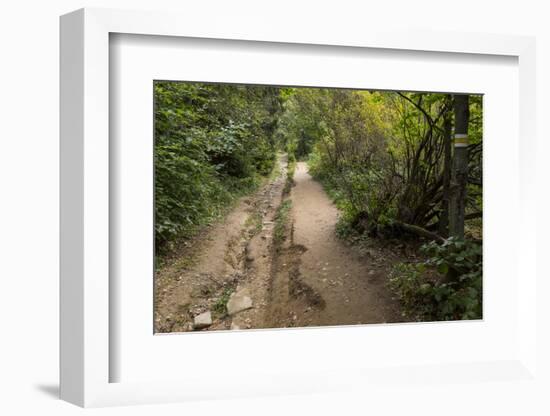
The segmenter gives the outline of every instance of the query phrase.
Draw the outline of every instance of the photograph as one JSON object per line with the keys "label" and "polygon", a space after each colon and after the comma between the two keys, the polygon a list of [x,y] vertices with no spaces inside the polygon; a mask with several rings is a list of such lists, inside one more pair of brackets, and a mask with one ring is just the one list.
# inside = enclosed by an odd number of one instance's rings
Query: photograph
{"label": "photograph", "polygon": [[273,85],[255,85],[157,80],[153,81],[154,118],[154,333],[170,333],[448,321],[483,319],[482,249],[483,233],[483,94],[377,90]]}

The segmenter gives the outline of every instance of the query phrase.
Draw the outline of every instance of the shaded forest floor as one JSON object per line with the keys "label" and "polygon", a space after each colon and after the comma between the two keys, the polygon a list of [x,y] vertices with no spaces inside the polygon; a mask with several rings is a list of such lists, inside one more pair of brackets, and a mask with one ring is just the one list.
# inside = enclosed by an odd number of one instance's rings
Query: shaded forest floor
{"label": "shaded forest floor", "polygon": [[386,285],[392,265],[410,258],[406,245],[383,243],[377,240],[351,245],[337,237],[335,230],[339,212],[320,185],[309,175],[306,162],[298,162],[294,176],[294,186],[288,189],[286,156],[280,156],[273,176],[253,195],[241,199],[224,220],[209,227],[166,259],[155,277],[155,332],[182,332],[197,329],[207,330],[344,325],[395,322],[404,321],[397,301],[393,299]]}

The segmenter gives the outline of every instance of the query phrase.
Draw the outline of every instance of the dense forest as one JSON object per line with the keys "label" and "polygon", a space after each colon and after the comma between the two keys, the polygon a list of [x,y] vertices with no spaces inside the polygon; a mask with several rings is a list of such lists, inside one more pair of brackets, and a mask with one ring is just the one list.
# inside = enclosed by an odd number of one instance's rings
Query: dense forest
{"label": "dense forest", "polygon": [[392,266],[386,283],[402,307],[402,315],[410,320],[478,319],[482,314],[482,96],[475,95],[312,88],[296,88],[176,82],[154,83],[155,103],[155,236],[157,257],[162,258],[183,241],[189,241],[206,226],[222,219],[235,202],[259,188],[276,171],[278,155],[287,154],[290,169],[298,161],[306,162],[311,176],[321,184],[341,213],[334,232],[349,244],[360,245],[368,241],[382,242],[390,247],[405,244],[416,254]]}

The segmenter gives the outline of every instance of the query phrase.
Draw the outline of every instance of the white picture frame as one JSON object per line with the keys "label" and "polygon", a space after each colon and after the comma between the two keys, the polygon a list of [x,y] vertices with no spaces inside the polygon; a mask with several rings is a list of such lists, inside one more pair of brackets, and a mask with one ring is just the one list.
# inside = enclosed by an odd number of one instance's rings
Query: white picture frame
{"label": "white picture frame", "polygon": [[[536,217],[525,213],[534,212],[535,124],[535,40],[528,37],[463,33],[440,33],[390,30],[385,32],[361,28],[329,34],[322,30],[283,30],[276,24],[258,27],[243,21],[237,34],[233,25],[222,20],[206,26],[202,20],[176,14],[98,9],[83,9],[61,17],[61,371],[61,398],[82,407],[178,401],[206,398],[321,392],[392,383],[397,379],[406,383],[415,380],[426,384],[456,380],[480,384],[486,379],[537,383],[536,295],[535,244]],[[517,259],[516,270],[523,270],[517,293],[517,347],[509,357],[497,361],[424,363],[420,361],[412,368],[370,367],[366,369],[335,368],[296,374],[285,370],[259,379],[229,384],[194,377],[181,381],[111,382],[110,367],[117,358],[110,348],[110,311],[112,299],[109,295],[110,256],[109,249],[110,228],[109,193],[110,184],[109,131],[109,36],[114,33],[255,42],[275,42],[281,45],[291,44],[433,52],[443,54],[499,55],[517,58],[519,71],[519,174],[518,237],[513,249]],[[326,332],[319,337],[332,336]]]}

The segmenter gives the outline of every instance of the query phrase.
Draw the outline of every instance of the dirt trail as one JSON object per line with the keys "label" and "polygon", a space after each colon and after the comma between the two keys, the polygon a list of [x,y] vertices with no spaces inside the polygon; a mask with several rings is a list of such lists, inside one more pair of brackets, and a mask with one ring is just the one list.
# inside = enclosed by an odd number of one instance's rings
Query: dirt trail
{"label": "dirt trail", "polygon": [[318,182],[314,181],[308,172],[307,163],[298,162],[294,177],[295,185],[291,192],[292,212],[291,240],[277,261],[277,270],[274,277],[275,286],[287,287],[289,295],[286,300],[288,309],[285,314],[279,314],[279,322],[271,322],[272,326],[311,326],[394,322],[399,320],[398,308],[385,286],[389,265],[378,262],[377,257],[368,253],[362,255],[337,237],[335,229],[339,213]]}
{"label": "dirt trail", "polygon": [[[339,213],[318,182],[312,179],[304,162],[298,162],[294,176],[294,183],[289,196],[286,174],[287,163],[286,156],[281,155],[274,175],[255,194],[240,200],[229,214],[219,223],[212,225],[182,248],[155,274],[155,332],[181,332],[199,329],[206,330],[342,325],[393,322],[400,321],[399,309],[385,286],[393,255],[390,251],[375,246],[365,252],[346,244],[336,236],[335,229]],[[243,302],[249,306],[231,314],[232,306]],[[289,208],[283,222],[276,214],[285,206]],[[199,327],[197,323],[206,312],[207,323]],[[278,236],[275,229],[282,226],[283,234]]]}

